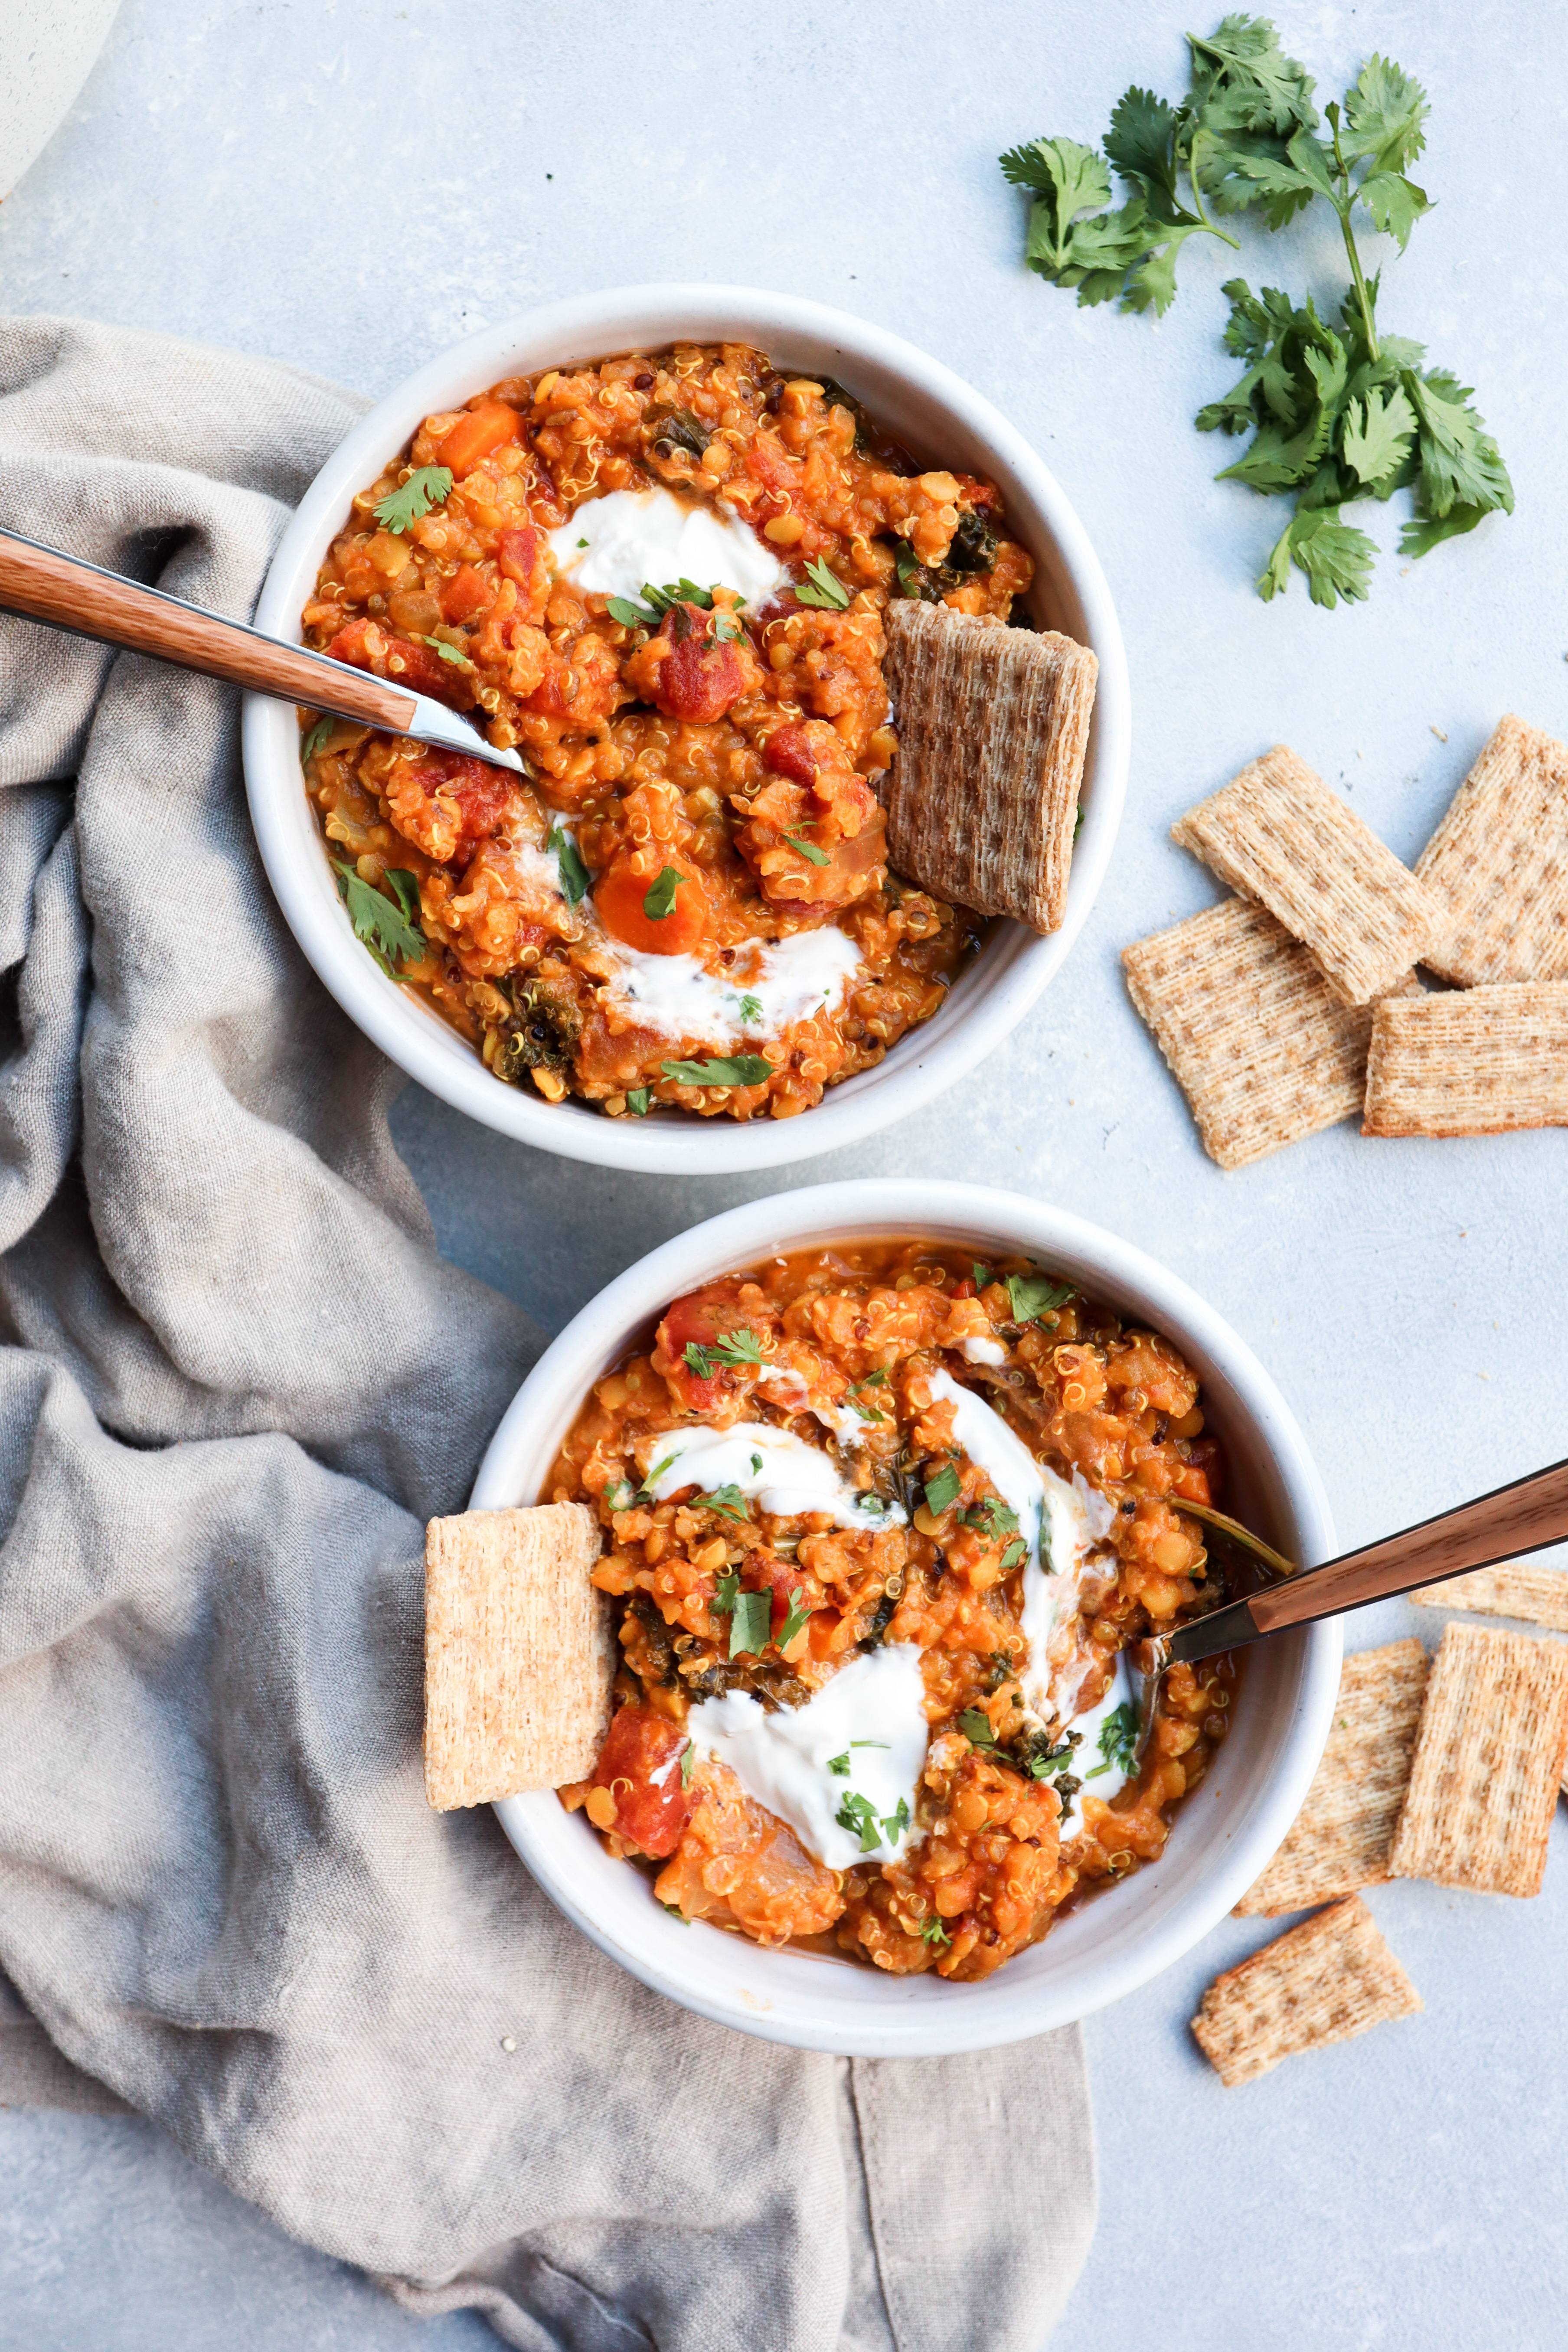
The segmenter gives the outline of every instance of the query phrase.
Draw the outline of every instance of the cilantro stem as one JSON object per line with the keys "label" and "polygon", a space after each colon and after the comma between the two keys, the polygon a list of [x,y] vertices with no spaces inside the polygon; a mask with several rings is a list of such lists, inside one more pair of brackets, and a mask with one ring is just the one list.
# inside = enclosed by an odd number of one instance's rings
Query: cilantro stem
{"label": "cilantro stem", "polygon": [[1351,225],[1350,215],[1356,194],[1351,180],[1350,168],[1344,157],[1341,139],[1339,106],[1331,101],[1324,110],[1331,127],[1336,166],[1344,192],[1343,201],[1333,199],[1339,216],[1369,353],[1373,365],[1379,363],[1380,352],[1372,303]]}
{"label": "cilantro stem", "polygon": [[1204,205],[1198,176],[1197,157],[1200,141],[1209,133],[1201,126],[1194,131],[1187,158],[1187,173],[1192,192],[1194,212],[1205,231],[1230,246],[1233,250],[1240,250],[1240,240],[1215,226],[1208,215]]}

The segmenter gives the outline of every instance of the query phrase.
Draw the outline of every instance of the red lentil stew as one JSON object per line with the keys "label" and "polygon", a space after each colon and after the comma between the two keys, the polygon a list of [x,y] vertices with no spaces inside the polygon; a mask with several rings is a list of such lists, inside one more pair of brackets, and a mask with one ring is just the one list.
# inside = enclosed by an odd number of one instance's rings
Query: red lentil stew
{"label": "red lentil stew", "polygon": [[598,1381],[562,1445],[543,1500],[588,1500],[605,1530],[595,1582],[615,1599],[621,1655],[611,1727],[594,1774],[560,1792],[618,1856],[653,1871],[657,1898],[686,1920],[704,1919],[771,1946],[793,1940],[900,1972],[977,1980],[1038,1939],[1081,1895],[1160,1855],[1174,1812],[1226,1738],[1239,1668],[1231,1656],[1169,1672],[1146,1739],[1125,1653],[1226,1599],[1226,1543],[1183,1508],[1216,1501],[1226,1475],[1222,1447],[1205,1433],[1196,1378],[1169,1343],[1018,1258],[980,1264],[961,1249],[903,1239],[784,1255],[671,1303],[652,1342]]}
{"label": "red lentil stew", "polygon": [[406,450],[356,497],[301,616],[307,643],[467,712],[524,761],[527,777],[308,713],[302,764],[352,919],[372,951],[479,1049],[496,1078],[637,1117],[659,1105],[741,1118],[795,1116],[932,1014],[984,935],[981,919],[911,886],[889,869],[878,780],[897,749],[884,680],[882,614],[890,598],[908,594],[1006,623],[1034,574],[1031,557],[1007,535],[995,486],[963,473],[919,468],[837,383],[783,375],[759,350],[728,344],[619,358],[502,381],[460,410],[427,416]]}

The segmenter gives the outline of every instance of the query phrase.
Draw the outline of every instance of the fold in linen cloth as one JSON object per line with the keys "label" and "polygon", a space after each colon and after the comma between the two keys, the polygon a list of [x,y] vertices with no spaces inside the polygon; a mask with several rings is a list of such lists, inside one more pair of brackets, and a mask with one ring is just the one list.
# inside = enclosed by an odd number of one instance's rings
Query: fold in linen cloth
{"label": "fold in linen cloth", "polygon": [[[787,2052],[694,2019],[625,1975],[558,1916],[507,1847],[490,1813],[431,1814],[422,1792],[422,1521],[462,1507],[482,1447],[542,1340],[525,1315],[437,1256],[425,1208],[391,1141],[386,1111],[402,1080],[317,986],[279,918],[256,855],[240,786],[235,695],[212,683],[0,615],[0,1964],[19,1995],[0,2018],[0,2098],[132,2105],[299,2238],[362,2266],[414,2309],[477,2306],[509,2343],[534,2348],[910,2352],[1040,2346],[1080,2268],[1095,2218],[1089,2099],[1077,2030],[975,2058],[870,2063]],[[0,325],[0,514],[5,525],[233,615],[247,616],[287,512],[364,404],[307,375],[129,331],[27,319]]]}

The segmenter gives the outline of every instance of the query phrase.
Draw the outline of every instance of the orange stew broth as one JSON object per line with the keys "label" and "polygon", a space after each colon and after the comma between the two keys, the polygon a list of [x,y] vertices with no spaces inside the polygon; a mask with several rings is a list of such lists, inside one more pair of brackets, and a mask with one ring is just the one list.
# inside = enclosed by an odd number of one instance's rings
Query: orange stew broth
{"label": "orange stew broth", "polygon": [[[1218,1603],[1225,1576],[1183,1502],[1209,1503],[1224,1486],[1224,1454],[1204,1429],[1195,1378],[1169,1344],[1076,1292],[1022,1325],[1007,1276],[1037,1276],[1019,1258],[977,1266],[961,1248],[900,1240],[783,1256],[672,1303],[653,1342],[596,1383],[561,1450],[546,1495],[596,1506],[606,1547],[593,1580],[616,1601],[621,1655],[611,1729],[594,1776],[562,1791],[618,1856],[655,1864],[660,1902],[768,1944],[810,1940],[889,1969],[976,1980],[1043,1936],[1079,1895],[1161,1854],[1175,1805],[1202,1778],[1227,1727],[1239,1670],[1230,1655],[1168,1674],[1140,1773],[1108,1803],[1083,1790],[1080,1831],[1062,1843],[1057,1766],[1043,1778],[1027,1769],[1064,1738],[1024,1708],[1023,1574],[975,1507],[996,1490],[973,1461],[958,1454],[959,1495],[934,1513],[921,1495],[952,1451],[952,1402],[931,1401],[930,1376],[940,1368],[985,1398],[1037,1459],[1068,1478],[1076,1470],[1115,1507],[1111,1535],[1084,1570],[1078,1612],[1052,1633],[1051,1665],[1080,1676],[1075,1715],[1109,1688],[1117,1653]],[[830,1871],[714,1757],[688,1756],[687,1712],[697,1700],[739,1687],[768,1707],[801,1705],[858,1652],[883,1641],[920,1645],[931,1738],[911,1838],[898,1861]],[[912,1506],[909,1526],[844,1532],[822,1515],[775,1517],[749,1503],[743,1523],[687,1494],[650,1503],[639,1488],[660,1434],[683,1423],[772,1422],[826,1448],[829,1437],[809,1407],[869,1409],[858,1443],[834,1449],[850,1483]],[[729,1617],[714,1610],[720,1577],[772,1595],[766,1648],[731,1659]],[[970,1364],[961,1346],[975,1337],[1001,1345],[1000,1366]],[[710,1350],[734,1332],[754,1337],[724,1355],[756,1353],[762,1362],[716,1360]]]}
{"label": "orange stew broth", "polygon": [[[425,948],[399,974],[474,1044],[497,1077],[637,1116],[656,1103],[742,1118],[796,1115],[932,1014],[983,934],[980,919],[903,882],[887,868],[883,814],[874,786],[897,748],[883,677],[882,612],[890,597],[910,593],[1005,622],[1034,574],[1031,558],[1005,534],[995,487],[966,474],[918,468],[836,384],[784,377],[758,350],[689,346],[503,381],[458,411],[427,416],[406,450],[356,497],[301,616],[308,644],[473,715],[495,746],[520,750],[529,779],[338,720],[309,734],[306,778],[333,857],[376,888],[389,871],[413,876]],[[808,590],[807,563],[825,564],[843,588],[846,609],[816,608],[786,586],[754,612],[713,583],[711,606],[679,599],[656,625],[623,625],[598,595],[556,577],[545,534],[605,493],[660,488],[750,526]],[[625,999],[606,996],[615,942],[646,952],[695,954],[716,977],[750,968],[757,946],[828,924],[847,933],[862,959],[839,1003],[745,1044],[748,1083],[695,1084],[670,1076],[665,1062],[711,1058],[714,1046],[638,1025]],[[378,527],[374,509],[426,466],[450,471],[450,493],[401,530]],[[539,854],[559,815],[573,823],[590,888],[574,904],[553,888]],[[667,912],[649,916],[644,899],[668,868],[676,877]]]}

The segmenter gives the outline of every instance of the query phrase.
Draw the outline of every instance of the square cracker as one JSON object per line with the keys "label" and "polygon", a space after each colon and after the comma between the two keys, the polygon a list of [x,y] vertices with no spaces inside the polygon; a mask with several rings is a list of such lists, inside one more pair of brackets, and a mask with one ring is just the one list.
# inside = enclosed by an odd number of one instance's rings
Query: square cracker
{"label": "square cracker", "polygon": [[1528,1621],[1568,1633],[1568,1571],[1515,1562],[1464,1573],[1436,1584],[1415,1589],[1405,1597],[1416,1606],[1449,1609]]}
{"label": "square cracker", "polygon": [[1173,838],[1201,858],[1229,887],[1266,907],[1313,955],[1335,995],[1347,1005],[1364,1006],[1396,986],[1424,956],[1440,927],[1437,903],[1355,813],[1287,746],[1279,745],[1249,764],[1228,785],[1187,813],[1173,829]]}
{"label": "square cracker", "polygon": [[1377,1136],[1462,1136],[1568,1125],[1568,982],[1488,984],[1465,991],[1385,999],[1375,1009],[1368,1063],[1363,1134]]}
{"label": "square cracker", "polygon": [[1390,1847],[1407,1783],[1429,1668],[1428,1654],[1419,1640],[1409,1639],[1345,1658],[1329,1741],[1306,1799],[1280,1849],[1236,1908],[1237,1913],[1273,1916],[1308,1908],[1387,1878]]}
{"label": "square cracker", "polygon": [[1372,1011],[1347,1008],[1333,994],[1310,954],[1265,909],[1246,900],[1231,899],[1131,946],[1122,955],[1129,991],[1190,1104],[1206,1150],[1222,1168],[1236,1169],[1342,1120],[1362,1108]]}
{"label": "square cracker", "polygon": [[426,1572],[426,1780],[428,1802],[439,1810],[475,1805],[524,1790],[560,1786],[591,1773],[608,1727],[616,1653],[607,1600],[588,1580],[602,1548],[595,1512],[584,1503],[568,1503],[469,1513],[428,1522]]}
{"label": "square cracker", "polygon": [[1568,748],[1510,713],[1501,719],[1415,864],[1415,873],[1441,909],[1439,936],[1424,960],[1442,977],[1464,984],[1568,978]]}
{"label": "square cracker", "polygon": [[1421,2011],[1421,2000],[1360,1898],[1354,1895],[1312,1916],[1218,1979],[1207,1989],[1192,2027],[1194,2034],[1227,2087],[1253,2079],[1291,2054],[1352,2038],[1379,2022]]}
{"label": "square cracker", "polygon": [[1428,1687],[1406,1795],[1389,1860],[1391,1876],[1423,1877],[1457,1887],[1525,1896],[1538,1893],[1545,1866],[1550,1824],[1568,1749],[1568,1646],[1514,1633],[1450,1622],[1446,1628]]}
{"label": "square cracker", "polygon": [[1012,628],[912,598],[890,604],[884,616],[899,746],[886,785],[889,853],[893,866],[925,889],[988,915],[1010,917],[1044,934],[1058,929],[1064,917],[1077,811],[1098,671],[1096,656],[1064,635]]}

